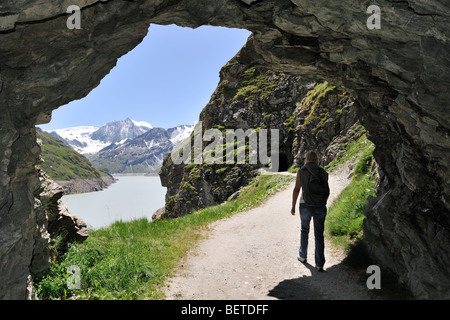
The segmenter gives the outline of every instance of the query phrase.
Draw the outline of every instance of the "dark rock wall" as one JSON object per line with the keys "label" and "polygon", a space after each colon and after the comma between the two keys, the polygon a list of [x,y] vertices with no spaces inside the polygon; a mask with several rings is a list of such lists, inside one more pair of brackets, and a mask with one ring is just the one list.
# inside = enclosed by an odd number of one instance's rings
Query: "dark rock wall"
{"label": "dark rock wall", "polygon": [[34,165],[38,162],[39,152],[33,127],[37,123],[48,121],[52,110],[66,103],[83,97],[96,86],[115,64],[118,58],[136,46],[146,34],[150,23],[169,24],[192,27],[208,24],[249,29],[254,34],[241,57],[243,62],[267,67],[273,70],[301,75],[308,79],[325,79],[340,88],[346,88],[356,99],[359,119],[368,131],[368,137],[377,145],[374,155],[384,175],[377,198],[369,202],[366,212],[365,234],[375,256],[394,270],[408,283],[419,298],[449,297],[450,229],[449,129],[450,73],[450,5],[447,0],[407,1],[381,0],[377,2],[381,10],[381,29],[369,30],[366,26],[368,1],[356,1],[268,0],[264,1],[196,0],[99,1],[91,0],[72,1],[82,7],[82,30],[66,29],[67,8],[58,1],[15,0],[0,3],[0,184],[0,298],[25,298],[38,222],[34,208],[34,193],[39,187],[39,180]]}
{"label": "dark rock wall", "polygon": [[[299,91],[304,90],[305,84],[297,77],[256,68],[239,63],[234,59],[220,71],[220,84],[214,92],[210,101],[201,112],[199,119],[202,125],[202,136],[209,129],[216,129],[222,132],[223,144],[235,149],[234,143],[227,140],[225,129],[231,129],[254,130],[259,143],[257,153],[261,151],[260,134],[255,132],[260,129],[278,129],[280,138],[279,152],[286,156],[285,172],[292,162],[292,134],[289,138],[289,129],[284,122],[296,108],[296,104],[302,98]],[[226,164],[226,151],[224,151],[222,160],[223,164],[174,164],[170,155],[165,158],[160,174],[162,184],[167,187],[165,217],[172,217],[181,216],[205,207],[218,204],[223,202],[241,187],[246,185],[257,173],[257,169],[266,165],[263,163],[251,164],[248,157],[244,164]],[[270,153],[270,135],[268,131],[266,147]],[[191,136],[192,155],[194,151],[194,132]],[[203,151],[212,141],[205,141],[202,147]]]}
{"label": "dark rock wall", "polygon": [[[55,182],[49,179],[43,171],[39,171],[40,187],[35,193],[35,204],[34,209],[37,218],[36,239],[39,239],[34,246],[33,259],[30,269],[34,278],[39,279],[47,273],[51,260],[57,256],[65,253],[69,243],[84,241],[88,235],[88,231],[86,223],[81,219],[71,214],[68,209],[61,200],[64,193],[63,188]],[[58,238],[59,245],[54,245],[52,250],[49,250],[49,244],[51,240]]]}

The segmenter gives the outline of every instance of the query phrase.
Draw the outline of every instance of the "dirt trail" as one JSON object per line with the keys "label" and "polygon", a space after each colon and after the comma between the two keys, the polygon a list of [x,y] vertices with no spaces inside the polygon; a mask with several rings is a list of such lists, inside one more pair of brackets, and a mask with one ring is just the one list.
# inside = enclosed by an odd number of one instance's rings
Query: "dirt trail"
{"label": "dirt trail", "polygon": [[[314,247],[313,226],[311,226],[307,265],[296,260],[299,246],[300,222],[298,211],[294,217],[290,213],[291,200],[294,182],[288,188],[269,199],[261,206],[216,222],[210,226],[209,236],[187,255],[180,266],[177,275],[169,280],[166,290],[166,299],[183,299],[187,300],[204,299],[220,300],[225,299],[251,300],[270,299],[368,299],[365,287],[358,283],[353,275],[341,262],[345,257],[345,252],[325,242],[325,272],[317,272],[314,267]],[[331,203],[340,192],[349,182],[346,172],[330,175],[329,181],[331,192],[329,203]]]}

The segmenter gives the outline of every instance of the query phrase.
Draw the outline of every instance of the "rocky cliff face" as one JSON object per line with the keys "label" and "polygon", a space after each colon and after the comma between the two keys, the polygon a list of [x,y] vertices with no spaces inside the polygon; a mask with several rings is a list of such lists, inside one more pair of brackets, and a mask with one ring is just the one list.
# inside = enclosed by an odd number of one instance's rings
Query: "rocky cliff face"
{"label": "rocky cliff face", "polygon": [[[64,253],[69,243],[84,241],[88,236],[88,231],[87,226],[83,220],[71,214],[61,200],[64,193],[62,187],[58,184],[50,180],[43,171],[39,171],[40,186],[35,193],[35,202],[34,207],[37,219],[37,225],[34,236],[37,240],[33,249],[34,258],[30,267],[31,274],[35,279],[39,279],[47,273],[51,260],[57,256]],[[58,247],[52,250],[48,249],[52,239],[59,241]]]}
{"label": "rocky cliff face", "polygon": [[[200,116],[202,146],[201,150],[205,151],[207,146],[216,141],[204,139],[207,129],[216,129],[223,139],[219,147],[223,153],[220,159],[221,163],[209,164],[203,162],[199,164],[174,164],[171,155],[165,158],[160,174],[162,185],[167,187],[165,217],[174,217],[184,215],[205,207],[221,203],[241,187],[246,185],[257,173],[257,169],[264,165],[261,161],[251,162],[249,158],[249,139],[246,140],[246,147],[242,146],[239,152],[243,152],[245,158],[242,164],[237,164],[237,153],[232,158],[232,164],[226,164],[227,146],[238,152],[238,140],[233,137],[231,141],[226,135],[226,129],[236,130],[241,129],[245,132],[252,129],[257,136],[256,130],[271,128],[279,128],[282,141],[279,148],[285,160],[282,165],[287,169],[290,155],[290,143],[286,142],[288,129],[283,123],[285,118],[294,111],[297,92],[301,86],[298,79],[284,74],[261,70],[233,61],[221,69],[221,81],[210,102],[203,110]],[[187,143],[191,143],[191,152],[195,153],[194,147],[195,131]],[[270,138],[268,138],[268,144],[270,147]],[[203,153],[204,160],[207,153]]]}
{"label": "rocky cliff face", "polygon": [[322,2],[305,0],[228,1],[176,0],[108,1],[93,0],[75,1],[81,9],[81,29],[70,30],[66,27],[67,7],[59,2],[25,1],[14,0],[0,3],[0,291],[0,298],[25,298],[27,281],[32,273],[30,268],[35,262],[34,248],[46,232],[45,227],[35,232],[41,218],[35,208],[35,193],[41,184],[35,166],[39,160],[39,151],[33,126],[50,120],[51,110],[88,94],[113,67],[119,57],[134,48],[146,34],[150,23],[169,24],[191,27],[206,25],[245,28],[254,33],[241,55],[241,62],[314,79],[326,80],[339,88],[347,90],[356,98],[355,106],[360,121],[368,131],[368,136],[376,145],[374,155],[383,175],[377,198],[369,201],[366,211],[365,234],[375,258],[397,272],[419,298],[449,297],[450,229],[449,129],[450,119],[448,112],[450,73],[450,5],[447,0],[407,1],[382,0],[377,2],[381,12],[381,29],[366,28],[368,3],[348,0]]}
{"label": "rocky cliff face", "polygon": [[[299,168],[303,163],[303,157],[308,150],[316,150],[321,156],[324,166],[332,161],[342,150],[338,147],[360,137],[360,131],[352,130],[359,125],[356,116],[356,110],[353,106],[354,102],[349,94],[338,90],[327,82],[317,83],[286,74],[257,68],[237,62],[239,55],[233,59],[220,71],[220,82],[209,103],[202,111],[199,118],[202,128],[202,148],[204,161],[206,154],[207,146],[213,142],[204,138],[208,129],[219,130],[223,140],[223,151],[230,145],[238,154],[239,148],[237,141],[227,141],[226,130],[254,130],[258,138],[257,155],[261,152],[261,129],[278,129],[279,145],[272,159],[278,158],[278,171],[285,171],[293,165]],[[192,156],[188,163],[174,164],[171,154],[166,157],[160,173],[162,185],[167,187],[165,213],[162,217],[178,217],[205,207],[222,203],[248,183],[257,173],[259,168],[269,167],[260,160],[255,164],[250,161],[249,150],[246,151],[245,163],[239,164],[236,154],[232,164],[225,164],[228,151],[223,153],[222,164],[209,164],[205,161],[200,164],[194,164],[195,131],[190,138]],[[267,138],[267,154],[271,156],[271,139]],[[252,149],[250,141],[246,139],[246,149]]]}

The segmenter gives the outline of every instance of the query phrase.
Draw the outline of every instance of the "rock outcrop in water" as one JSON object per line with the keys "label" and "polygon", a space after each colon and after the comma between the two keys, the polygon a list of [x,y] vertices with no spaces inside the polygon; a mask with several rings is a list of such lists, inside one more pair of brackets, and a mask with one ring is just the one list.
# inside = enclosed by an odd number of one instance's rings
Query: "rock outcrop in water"
{"label": "rock outcrop in water", "polygon": [[27,282],[38,257],[34,252],[46,235],[45,225],[36,230],[43,217],[35,207],[35,193],[41,186],[35,166],[39,160],[40,149],[36,142],[35,125],[49,121],[52,110],[71,101],[86,96],[115,65],[118,58],[135,47],[146,34],[150,23],[169,24],[191,27],[206,25],[245,28],[253,32],[241,56],[241,62],[314,79],[325,80],[355,96],[358,117],[376,147],[374,156],[383,175],[377,194],[366,206],[365,236],[374,257],[397,273],[419,298],[449,298],[450,228],[449,130],[450,120],[448,109],[450,98],[450,5],[447,0],[409,1],[382,0],[377,2],[381,12],[381,29],[367,28],[368,3],[345,0],[324,2],[307,0],[228,1],[174,0],[110,1],[88,0],[72,1],[81,7],[81,29],[67,29],[67,7],[59,2],[11,0],[0,5],[0,298],[26,298]]}

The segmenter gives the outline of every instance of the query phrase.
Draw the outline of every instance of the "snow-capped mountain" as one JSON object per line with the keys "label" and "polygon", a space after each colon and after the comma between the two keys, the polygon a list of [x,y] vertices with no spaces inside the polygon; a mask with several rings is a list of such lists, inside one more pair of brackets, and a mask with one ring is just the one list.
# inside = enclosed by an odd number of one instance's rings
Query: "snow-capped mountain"
{"label": "snow-capped mountain", "polygon": [[181,125],[176,127],[167,130],[170,136],[170,140],[174,146],[175,149],[182,142],[189,137],[193,130],[194,126],[190,125]]}
{"label": "snow-capped mountain", "polygon": [[77,127],[68,128],[49,131],[50,134],[59,139],[80,153],[85,154],[92,163],[107,170],[111,173],[135,172],[136,173],[153,172],[159,169],[162,164],[164,157],[168,154],[190,135],[194,127],[193,125],[181,125],[170,129],[156,128],[149,123],[142,121],[136,121],[128,118],[123,121],[113,121],[99,128],[91,126]]}
{"label": "snow-capped mountain", "polygon": [[99,128],[92,126],[81,126],[79,127],[74,127],[59,129],[52,131],[48,131],[49,134],[61,140],[66,144],[71,147],[78,152],[82,154],[90,154],[95,153],[111,144],[109,143],[92,139],[91,135],[99,129]]}
{"label": "snow-capped mountain", "polygon": [[103,126],[92,134],[91,137],[94,140],[98,140],[109,144],[114,143],[122,143],[128,139],[132,139],[144,133],[153,128],[151,124],[144,122],[140,122],[132,120],[128,118],[123,121],[114,121],[107,124]]}
{"label": "snow-capped mountain", "polygon": [[153,128],[136,138],[127,141],[122,144],[112,144],[108,147],[103,149],[93,156],[89,157],[92,163],[111,172],[122,173],[132,173],[155,172],[161,167],[164,157],[172,151],[174,147],[168,130],[161,128]]}
{"label": "snow-capped mountain", "polygon": [[147,132],[133,139],[130,139],[121,144],[113,144],[101,150],[97,153],[89,158],[93,164],[105,169],[110,172],[119,173],[134,173],[155,172],[159,170],[162,165],[165,156],[166,156],[183,141],[189,137],[194,127],[187,125],[182,125],[170,129],[156,128],[149,129]]}
{"label": "snow-capped mountain", "polygon": [[129,139],[132,139],[144,133],[153,128],[152,124],[142,121],[135,121],[129,118],[128,118],[123,121],[113,121],[99,128],[91,126],[74,127],[49,131],[50,134],[60,139],[70,146],[78,152],[84,154],[92,154],[97,152],[113,143],[122,143]]}

